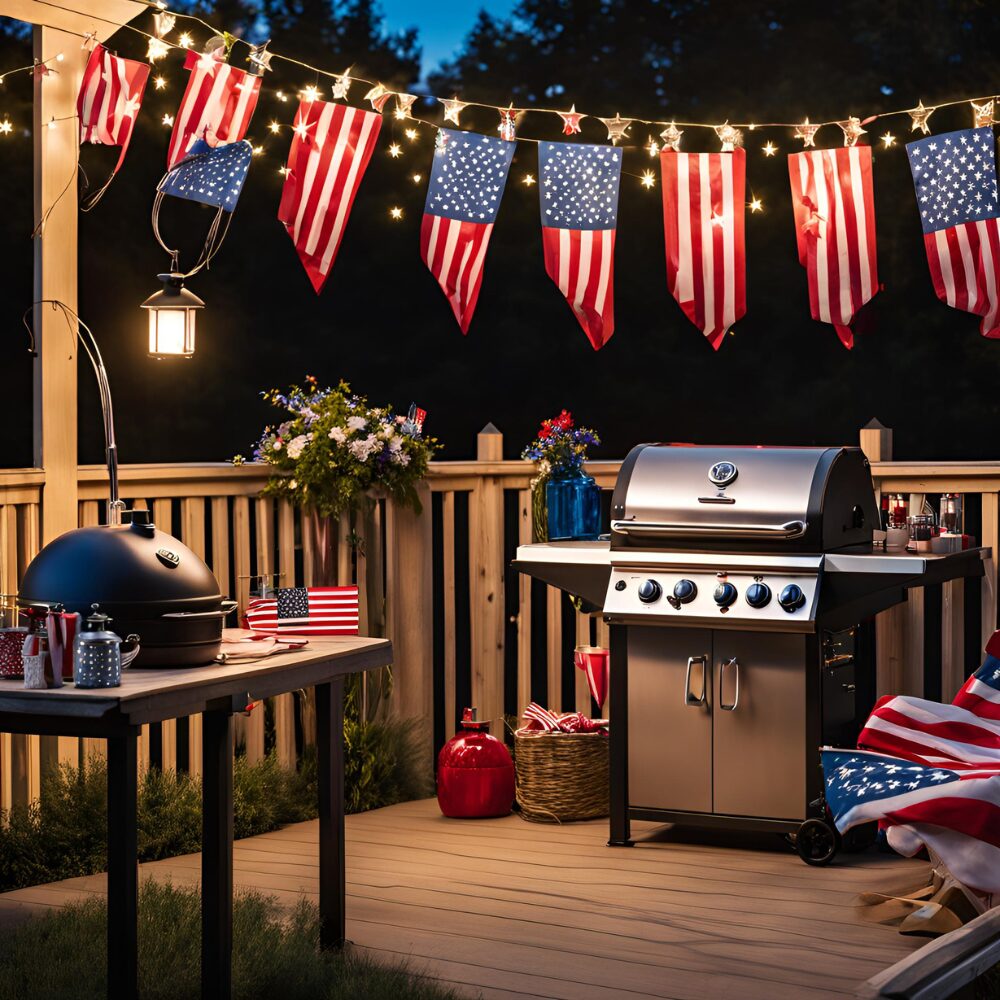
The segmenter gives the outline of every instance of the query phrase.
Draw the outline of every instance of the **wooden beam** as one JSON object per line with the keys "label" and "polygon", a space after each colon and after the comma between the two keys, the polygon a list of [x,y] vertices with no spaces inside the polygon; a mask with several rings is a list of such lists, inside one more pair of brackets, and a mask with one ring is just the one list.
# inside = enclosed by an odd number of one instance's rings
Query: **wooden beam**
{"label": "wooden beam", "polygon": [[36,0],[0,0],[0,16],[8,17],[36,25],[75,34],[76,39],[75,48],[81,48],[80,36],[93,32],[98,40],[103,41],[112,35],[120,26],[148,9],[147,5],[133,0],[81,0],[61,6]]}

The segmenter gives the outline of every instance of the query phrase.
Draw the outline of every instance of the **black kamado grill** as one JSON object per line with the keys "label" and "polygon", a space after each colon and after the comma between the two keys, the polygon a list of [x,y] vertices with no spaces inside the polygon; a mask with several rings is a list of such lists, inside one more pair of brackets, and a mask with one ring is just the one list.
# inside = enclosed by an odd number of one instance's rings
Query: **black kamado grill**
{"label": "black kamado grill", "polygon": [[826,819],[819,751],[822,745],[852,746],[875,700],[874,614],[903,601],[909,588],[982,574],[980,549],[942,555],[873,550],[873,531],[880,527],[869,465],[860,449],[639,445],[624,460],[612,499],[610,537],[596,542],[539,543],[518,547],[516,568],[579,597],[611,626],[611,844],[628,845],[631,818],[707,827],[727,827],[794,834],[805,861],[831,858],[838,840]]}
{"label": "black kamado grill", "polygon": [[19,599],[23,604],[59,604],[69,611],[86,615],[95,603],[112,619],[112,629],[122,636],[134,633],[140,636],[141,650],[133,666],[149,667],[206,665],[219,655],[224,617],[236,607],[235,602],[224,600],[218,582],[205,562],[177,539],[156,529],[143,509],[123,514],[132,523],[75,529],[60,536],[43,548],[25,571]]}

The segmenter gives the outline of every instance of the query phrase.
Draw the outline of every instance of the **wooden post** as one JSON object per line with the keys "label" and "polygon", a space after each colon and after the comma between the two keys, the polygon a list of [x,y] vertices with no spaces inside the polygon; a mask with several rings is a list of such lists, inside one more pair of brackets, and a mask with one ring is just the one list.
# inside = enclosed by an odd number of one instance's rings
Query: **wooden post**
{"label": "wooden post", "polygon": [[[181,540],[202,559],[206,558],[205,501],[204,497],[188,497],[181,500]],[[202,771],[203,719],[201,713],[188,716],[188,774],[201,775]]]}
{"label": "wooden post", "polygon": [[[479,710],[479,718],[494,721],[494,735],[502,735],[504,672],[504,501],[502,481],[497,476],[482,475],[470,498],[470,626],[472,661],[471,680],[472,700]],[[503,440],[501,432],[490,422],[477,436],[477,460],[481,462],[500,462],[503,457]]]}
{"label": "wooden post", "polygon": [[[47,27],[35,26],[33,34],[33,55],[40,60],[54,59],[61,51],[64,56],[56,72],[34,80],[33,123],[34,165],[34,221],[48,217],[34,239],[34,301],[59,300],[72,310],[77,310],[77,185],[78,127],[75,118],[75,104],[88,52],[81,48],[79,37]],[[34,462],[46,472],[42,512],[42,544],[77,526],[77,335],[75,322],[60,309],[40,304],[34,308],[34,327],[38,357],[35,367],[34,404]],[[54,129],[46,126],[53,118],[58,121]]]}
{"label": "wooden post", "polygon": [[[274,698],[275,748],[279,762],[284,768],[294,769],[296,765],[295,740],[295,702],[293,693],[284,693]],[[278,586],[288,587],[295,586],[295,538],[294,509],[286,499],[278,502]]]}
{"label": "wooden post", "polygon": [[871,463],[892,461],[892,452],[893,434],[892,429],[886,427],[874,417],[860,432],[860,448]]}
{"label": "wooden post", "polygon": [[423,509],[419,514],[392,501],[387,504],[386,545],[387,569],[387,632],[393,643],[393,679],[390,709],[395,718],[416,720],[416,740],[421,773],[429,779],[433,765],[433,602],[431,493],[426,484],[421,484],[417,489]]}

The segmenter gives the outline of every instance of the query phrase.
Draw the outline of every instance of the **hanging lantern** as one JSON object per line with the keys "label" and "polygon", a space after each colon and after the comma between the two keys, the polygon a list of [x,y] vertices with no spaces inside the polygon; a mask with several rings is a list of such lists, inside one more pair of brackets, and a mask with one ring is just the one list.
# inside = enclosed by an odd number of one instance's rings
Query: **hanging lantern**
{"label": "hanging lantern", "polygon": [[159,359],[174,357],[190,357],[194,355],[195,345],[196,312],[206,304],[198,297],[184,287],[182,275],[175,273],[157,275],[164,288],[151,296],[140,307],[149,311],[149,355]]}

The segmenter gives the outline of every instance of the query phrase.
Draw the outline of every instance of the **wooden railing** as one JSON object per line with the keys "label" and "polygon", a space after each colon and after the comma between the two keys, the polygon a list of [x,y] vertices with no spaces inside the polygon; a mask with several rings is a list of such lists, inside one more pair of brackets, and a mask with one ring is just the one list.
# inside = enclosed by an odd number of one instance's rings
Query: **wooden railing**
{"label": "wooden railing", "polygon": [[[362,630],[388,635],[394,642],[393,688],[384,709],[400,717],[420,720],[418,753],[429,771],[435,748],[453,733],[462,706],[477,705],[481,717],[498,721],[535,699],[557,709],[593,710],[583,674],[572,667],[572,648],[580,642],[607,642],[606,628],[598,618],[579,613],[559,591],[510,570],[516,546],[531,539],[530,462],[502,460],[502,435],[490,425],[477,437],[477,461],[433,462],[421,492],[424,510],[420,515],[377,497],[372,517],[352,530],[345,516],[336,528],[333,552],[339,583],[357,582],[365,595]],[[314,583],[316,560],[301,512],[284,502],[259,496],[268,474],[262,466],[213,464],[125,465],[120,471],[121,493],[130,506],[148,506],[156,523],[206,559],[226,592],[246,606],[252,575],[278,573],[283,586]],[[932,643],[940,626],[941,670],[927,689],[924,665],[928,631],[922,591],[914,592],[907,603],[878,616],[878,690],[949,697],[980,658],[983,642],[996,626],[996,557],[982,582],[946,584],[940,622],[931,622]],[[970,530],[994,550],[1000,542],[1000,463],[895,463],[888,461],[892,438],[882,428],[867,428],[861,435],[878,490],[915,493],[964,492]],[[45,477],[40,470],[0,470],[0,590],[10,594],[38,546]],[[0,735],[0,808],[33,799],[39,793],[41,773],[55,762],[75,763],[104,751],[99,741]],[[238,722],[236,737],[252,761],[273,747],[288,766],[311,737],[310,699],[304,694],[282,696]],[[144,728],[140,748],[142,764],[198,771],[201,741],[199,716]],[[79,470],[79,524],[99,524],[106,492],[106,473],[97,466]],[[608,490],[618,476],[619,462],[594,462],[586,468]],[[980,604],[979,629],[971,636],[963,624],[962,606],[970,600]]]}

